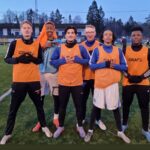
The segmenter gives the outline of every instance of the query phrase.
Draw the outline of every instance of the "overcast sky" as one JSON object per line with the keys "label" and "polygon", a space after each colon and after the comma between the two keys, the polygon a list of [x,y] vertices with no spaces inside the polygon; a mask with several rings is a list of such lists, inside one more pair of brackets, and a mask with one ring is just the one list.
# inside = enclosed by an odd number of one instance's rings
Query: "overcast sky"
{"label": "overcast sky", "polygon": [[[146,20],[145,19],[150,13],[150,0],[96,0],[98,4],[98,6],[102,6],[105,12],[105,17],[107,17],[107,18],[111,16],[117,18],[117,19],[121,18],[123,21],[127,21],[130,15],[132,15],[136,21],[142,22]],[[94,0],[37,0],[38,2],[38,6],[39,12],[45,12],[47,13],[58,8],[63,15],[64,17],[68,17],[69,14],[72,14],[73,17],[79,14],[84,22],[86,20],[86,16],[89,6],[92,2]],[[3,14],[9,7],[12,11],[13,10],[18,12],[26,10],[30,8],[35,9],[35,0],[0,0],[0,16],[1,18]]]}

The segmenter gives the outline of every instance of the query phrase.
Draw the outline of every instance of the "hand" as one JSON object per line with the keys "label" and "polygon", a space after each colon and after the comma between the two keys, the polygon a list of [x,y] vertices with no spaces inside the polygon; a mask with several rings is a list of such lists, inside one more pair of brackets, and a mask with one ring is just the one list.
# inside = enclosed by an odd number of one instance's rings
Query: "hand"
{"label": "hand", "polygon": [[75,56],[74,59],[75,64],[76,63],[80,63],[81,58],[79,56]]}
{"label": "hand", "polygon": [[24,55],[21,55],[15,59],[19,62],[18,63],[30,64],[29,63],[31,62],[26,54],[22,54]]}
{"label": "hand", "polygon": [[112,63],[110,65],[111,70],[112,69],[114,69],[114,65],[116,64]]}
{"label": "hand", "polygon": [[106,68],[111,68],[111,61],[107,61],[105,62]]}
{"label": "hand", "polygon": [[26,55],[27,59],[31,62],[35,62],[37,58],[35,58],[32,54],[28,53],[26,53]]}
{"label": "hand", "polygon": [[133,76],[129,75],[127,76],[130,83],[139,83],[143,80],[141,76]]}
{"label": "hand", "polygon": [[74,57],[66,56],[65,59],[66,59],[66,63],[74,63]]}

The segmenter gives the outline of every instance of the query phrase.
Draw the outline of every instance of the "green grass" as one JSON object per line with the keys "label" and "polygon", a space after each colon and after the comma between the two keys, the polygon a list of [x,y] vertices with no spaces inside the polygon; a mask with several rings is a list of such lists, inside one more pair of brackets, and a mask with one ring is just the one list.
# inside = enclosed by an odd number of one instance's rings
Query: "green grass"
{"label": "green grass", "polygon": [[[47,139],[43,133],[42,132],[38,133],[32,133],[31,130],[37,121],[36,112],[31,100],[27,97],[24,102],[20,108],[18,112],[15,128],[13,133],[13,137],[8,144],[86,144],[79,137],[77,133],[76,134],[75,123],[76,125],[75,113],[72,101],[70,100],[67,110],[66,118],[65,123],[65,131],[63,135],[58,139],[57,140],[53,139]],[[104,132],[95,127],[94,135],[90,143],[91,144],[124,144],[124,142],[117,137],[116,136],[116,132],[117,132],[112,112],[105,110],[103,111],[102,112],[102,119],[106,125],[108,129],[106,132]],[[129,137],[131,138],[132,144],[148,144],[144,137],[141,134],[141,124],[140,111],[137,104],[136,97],[131,108],[131,112],[132,120],[129,120],[129,128],[127,132],[126,132]],[[5,56],[6,50],[6,46],[1,46],[0,51],[0,94],[1,94],[10,88],[11,84],[12,69],[11,65],[6,65],[8,64],[4,63],[3,58]],[[5,128],[7,117],[10,101],[10,97],[6,97],[0,104],[0,137],[2,137]],[[45,107],[44,107],[46,115],[48,125],[52,132],[54,132],[56,128],[52,125],[53,107],[53,102],[52,97],[48,96],[47,96],[45,100]],[[89,119],[92,103],[92,97],[90,97],[88,101],[87,108],[88,106],[87,118]],[[88,123],[85,126],[86,132],[88,128]]]}
{"label": "green grass", "polygon": [[8,64],[4,63],[4,60],[5,54],[7,50],[7,46],[1,46],[0,49],[0,94],[1,94],[5,91],[7,91],[10,87],[11,80],[12,78],[11,79],[12,66],[10,65],[6,65]]}

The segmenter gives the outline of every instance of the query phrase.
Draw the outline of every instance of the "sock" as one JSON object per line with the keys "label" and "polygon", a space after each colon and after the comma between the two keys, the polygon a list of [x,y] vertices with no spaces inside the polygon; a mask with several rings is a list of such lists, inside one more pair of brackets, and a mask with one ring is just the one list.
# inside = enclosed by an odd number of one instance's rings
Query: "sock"
{"label": "sock", "polygon": [[59,115],[54,113],[54,119],[58,119]]}

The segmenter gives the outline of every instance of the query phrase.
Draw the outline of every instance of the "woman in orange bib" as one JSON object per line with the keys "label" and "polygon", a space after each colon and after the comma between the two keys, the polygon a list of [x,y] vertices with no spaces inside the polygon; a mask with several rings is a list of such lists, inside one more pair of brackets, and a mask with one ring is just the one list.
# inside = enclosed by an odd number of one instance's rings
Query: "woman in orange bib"
{"label": "woman in orange bib", "polygon": [[97,113],[100,113],[102,109],[108,108],[106,109],[113,111],[114,117],[116,122],[117,130],[118,128],[117,136],[121,138],[124,142],[129,143],[130,143],[130,139],[124,134],[122,130],[121,117],[119,110],[120,105],[119,92],[119,87],[118,82],[120,81],[121,77],[121,71],[123,71],[127,70],[127,67],[125,59],[123,53],[118,47],[114,46],[113,45],[113,44],[115,40],[114,33],[110,30],[109,29],[104,31],[102,35],[101,40],[103,43],[103,45],[96,48],[93,52],[92,57],[90,61],[90,66],[92,70],[95,70],[95,80],[93,102],[93,109],[91,115],[90,123],[90,127],[87,134],[84,138],[85,142],[89,142],[93,134],[93,129]]}

